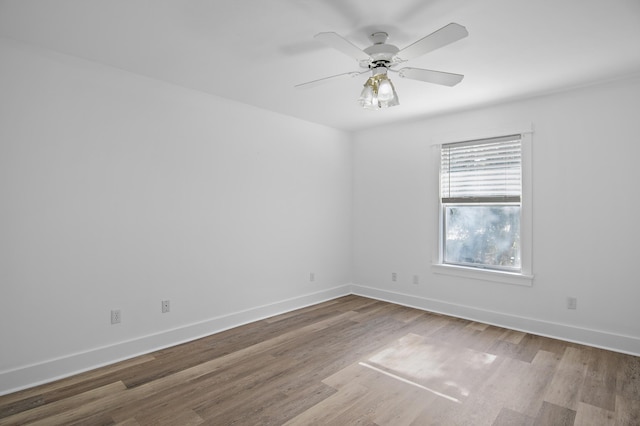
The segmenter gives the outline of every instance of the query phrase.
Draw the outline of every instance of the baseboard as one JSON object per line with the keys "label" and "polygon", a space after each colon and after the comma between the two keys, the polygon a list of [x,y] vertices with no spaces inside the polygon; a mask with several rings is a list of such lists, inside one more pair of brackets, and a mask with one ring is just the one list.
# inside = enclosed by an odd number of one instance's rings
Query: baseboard
{"label": "baseboard", "polygon": [[287,312],[350,294],[350,285],[346,284],[328,289],[216,317],[200,322],[122,342],[74,354],[11,370],[0,372],[0,395],[3,395],[56,380],[107,365],[214,334],[225,330]]}
{"label": "baseboard", "polygon": [[413,295],[379,289],[356,284],[352,284],[350,288],[353,294],[428,311],[471,320],[538,335],[572,342],[637,356],[640,356],[640,338],[573,326],[536,319],[518,316],[435,300]]}
{"label": "baseboard", "polygon": [[471,320],[548,337],[555,338],[637,356],[640,356],[640,338],[622,335],[512,315],[396,292],[354,284],[346,284],[328,289],[216,317],[200,322],[122,342],[11,370],[0,372],[0,396],[53,381],[107,365],[214,334],[228,329],[343,296],[353,294],[428,311]]}

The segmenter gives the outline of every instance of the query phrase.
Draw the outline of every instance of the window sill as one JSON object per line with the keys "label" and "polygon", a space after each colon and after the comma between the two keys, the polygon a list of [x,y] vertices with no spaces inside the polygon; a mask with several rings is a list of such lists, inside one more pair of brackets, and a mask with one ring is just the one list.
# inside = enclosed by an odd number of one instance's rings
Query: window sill
{"label": "window sill", "polygon": [[524,286],[532,286],[534,276],[525,274],[479,269],[454,265],[438,264],[432,264],[432,271],[437,274],[447,275],[493,282]]}

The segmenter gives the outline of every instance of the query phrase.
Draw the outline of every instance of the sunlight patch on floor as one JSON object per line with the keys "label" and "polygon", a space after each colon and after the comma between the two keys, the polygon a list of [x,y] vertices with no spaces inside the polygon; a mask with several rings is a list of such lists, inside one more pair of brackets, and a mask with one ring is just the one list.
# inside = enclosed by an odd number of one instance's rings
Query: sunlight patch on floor
{"label": "sunlight patch on floor", "polygon": [[474,388],[473,380],[483,376],[483,372],[489,373],[491,364],[497,359],[495,355],[460,347],[456,347],[446,343],[429,339],[415,334],[408,334],[390,346],[374,355],[360,365],[415,386],[419,387],[435,394],[456,402],[469,396],[470,390]]}
{"label": "sunlight patch on floor", "polygon": [[430,392],[436,395],[457,403],[461,402],[457,399],[434,390],[414,382],[404,378],[383,370],[368,364],[359,361],[359,365],[373,370],[387,376],[422,389]]}

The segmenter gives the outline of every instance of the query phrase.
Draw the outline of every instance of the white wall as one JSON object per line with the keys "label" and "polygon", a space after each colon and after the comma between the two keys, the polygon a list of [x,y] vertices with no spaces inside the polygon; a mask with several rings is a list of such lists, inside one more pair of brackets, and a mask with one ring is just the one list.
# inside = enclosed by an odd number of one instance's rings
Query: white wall
{"label": "white wall", "polygon": [[[349,134],[0,38],[0,394],[263,317],[353,291],[360,294],[629,352],[640,353],[640,292],[634,272],[640,234],[636,185],[640,180],[637,116],[640,109],[640,77],[514,103]],[[533,287],[525,287],[434,275],[430,268],[436,234],[437,170],[430,142],[448,133],[509,127],[515,123],[533,123],[534,210]],[[122,309],[122,324],[109,325],[109,310]],[[578,297],[578,309],[570,312],[565,306],[566,296]],[[160,300],[171,299],[172,312],[160,314]],[[413,274],[421,277],[418,287],[410,283]],[[399,282],[391,283],[390,272],[398,272]],[[316,282],[309,282],[309,272],[316,272]]]}
{"label": "white wall", "polygon": [[[142,352],[348,292],[351,260],[351,147],[349,134],[185,89],[104,66],[0,39],[0,348],[0,393]],[[122,309],[122,324],[110,325],[110,309]],[[171,300],[171,313],[161,315],[160,300]],[[316,274],[316,282],[309,282],[310,271]]]}
{"label": "white wall", "polygon": [[[640,235],[638,184],[640,180],[640,141],[638,137],[640,104],[640,77],[628,79],[493,107],[359,132],[355,135],[354,216],[354,282],[357,293],[544,334],[640,354],[640,281],[637,276]],[[533,126],[533,271],[535,278],[531,287],[495,283],[433,274],[430,266],[437,236],[437,151],[429,146],[432,141],[460,131],[484,133],[487,129],[516,127],[521,124]],[[578,309],[574,311],[566,308],[567,296],[578,297]],[[420,275],[421,283],[417,286],[412,284],[412,275]],[[398,272],[398,283],[391,282],[391,272]]]}

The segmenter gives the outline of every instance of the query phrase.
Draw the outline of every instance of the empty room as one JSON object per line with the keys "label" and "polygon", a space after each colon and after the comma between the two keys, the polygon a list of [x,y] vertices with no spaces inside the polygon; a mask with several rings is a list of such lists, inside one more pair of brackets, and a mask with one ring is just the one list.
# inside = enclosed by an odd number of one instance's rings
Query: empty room
{"label": "empty room", "polygon": [[0,0],[0,425],[587,425],[640,425],[640,287],[635,265],[640,253],[640,73],[640,4],[639,0],[483,1],[461,0]]}

